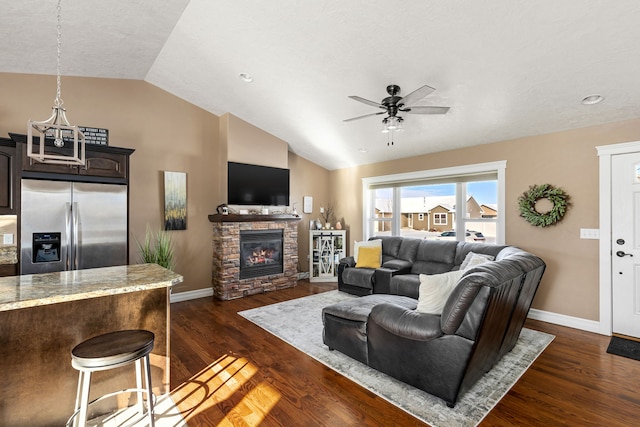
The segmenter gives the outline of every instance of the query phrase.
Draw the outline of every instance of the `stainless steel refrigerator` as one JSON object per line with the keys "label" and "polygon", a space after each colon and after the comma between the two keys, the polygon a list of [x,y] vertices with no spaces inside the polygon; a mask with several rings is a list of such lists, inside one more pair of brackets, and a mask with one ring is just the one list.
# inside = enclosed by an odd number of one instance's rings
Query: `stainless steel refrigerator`
{"label": "stainless steel refrigerator", "polygon": [[21,204],[20,223],[21,235],[20,264],[21,274],[30,274],[121,265],[128,264],[128,201],[126,185],[23,179],[21,190]]}

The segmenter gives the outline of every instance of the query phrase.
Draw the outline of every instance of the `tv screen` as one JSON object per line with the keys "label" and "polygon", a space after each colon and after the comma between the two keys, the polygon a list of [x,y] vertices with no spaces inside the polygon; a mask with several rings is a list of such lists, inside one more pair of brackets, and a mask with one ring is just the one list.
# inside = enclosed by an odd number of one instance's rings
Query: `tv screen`
{"label": "tv screen", "polygon": [[289,206],[289,194],[290,172],[286,169],[230,162],[228,164],[228,204],[233,205],[252,205],[285,206]]}

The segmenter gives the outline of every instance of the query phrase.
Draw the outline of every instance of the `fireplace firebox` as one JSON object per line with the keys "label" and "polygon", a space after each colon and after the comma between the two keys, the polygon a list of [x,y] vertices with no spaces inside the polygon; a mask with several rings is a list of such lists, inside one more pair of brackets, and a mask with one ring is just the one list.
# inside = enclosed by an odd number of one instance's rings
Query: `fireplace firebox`
{"label": "fireplace firebox", "polygon": [[239,275],[240,279],[252,278],[283,273],[283,229],[276,230],[240,230],[240,270]]}

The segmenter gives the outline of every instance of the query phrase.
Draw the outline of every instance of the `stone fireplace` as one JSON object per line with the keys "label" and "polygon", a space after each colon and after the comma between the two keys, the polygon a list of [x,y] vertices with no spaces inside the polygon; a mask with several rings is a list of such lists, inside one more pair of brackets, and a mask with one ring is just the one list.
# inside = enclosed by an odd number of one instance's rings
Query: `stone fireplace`
{"label": "stone fireplace", "polygon": [[209,219],[213,224],[213,237],[212,284],[215,297],[222,300],[229,300],[251,295],[295,286],[297,282],[298,249],[297,242],[297,228],[300,218],[289,215],[217,215],[209,215]]}

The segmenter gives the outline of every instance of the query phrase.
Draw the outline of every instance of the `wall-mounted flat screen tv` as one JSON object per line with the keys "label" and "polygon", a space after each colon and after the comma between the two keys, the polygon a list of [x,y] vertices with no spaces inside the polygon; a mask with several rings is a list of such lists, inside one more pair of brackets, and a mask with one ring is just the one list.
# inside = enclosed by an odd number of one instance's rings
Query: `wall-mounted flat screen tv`
{"label": "wall-mounted flat screen tv", "polygon": [[230,162],[228,164],[228,205],[255,205],[278,206],[289,206],[290,170],[286,169]]}

